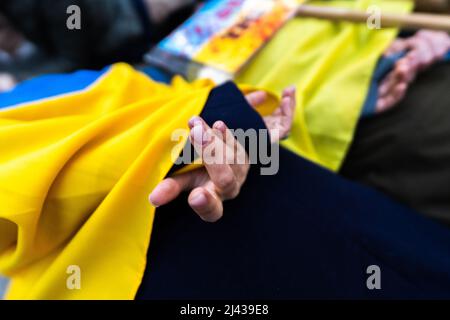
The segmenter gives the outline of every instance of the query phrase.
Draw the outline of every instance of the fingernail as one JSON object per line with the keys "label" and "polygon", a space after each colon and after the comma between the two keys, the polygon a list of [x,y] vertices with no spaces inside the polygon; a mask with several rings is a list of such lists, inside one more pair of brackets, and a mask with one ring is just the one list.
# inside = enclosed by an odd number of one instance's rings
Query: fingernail
{"label": "fingernail", "polygon": [[294,86],[290,86],[288,87],[284,90],[284,94],[287,95],[293,95],[295,93],[296,89],[296,87]]}
{"label": "fingernail", "polygon": [[208,144],[210,142],[211,136],[207,131],[205,132],[202,124],[196,124],[191,131],[191,136],[194,142],[194,143],[203,145],[204,146]]}
{"label": "fingernail", "polygon": [[203,127],[199,125],[196,125],[192,128],[191,133],[192,138],[194,141],[194,143],[202,144],[203,138]]}
{"label": "fingernail", "polygon": [[201,207],[206,205],[207,203],[207,199],[203,193],[200,193],[196,195],[191,199],[191,205],[195,207]]}
{"label": "fingernail", "polygon": [[157,208],[160,206],[158,205],[156,205],[152,199],[152,197],[153,193],[151,194],[150,194],[148,199],[150,204],[154,207]]}
{"label": "fingernail", "polygon": [[197,125],[200,124],[202,124],[202,121],[200,117],[196,116],[192,117],[189,121],[188,124],[191,129]]}
{"label": "fingernail", "polygon": [[226,132],[227,127],[226,126],[224,122],[220,121],[219,121],[214,124],[214,128],[218,130],[223,134],[227,133]]}

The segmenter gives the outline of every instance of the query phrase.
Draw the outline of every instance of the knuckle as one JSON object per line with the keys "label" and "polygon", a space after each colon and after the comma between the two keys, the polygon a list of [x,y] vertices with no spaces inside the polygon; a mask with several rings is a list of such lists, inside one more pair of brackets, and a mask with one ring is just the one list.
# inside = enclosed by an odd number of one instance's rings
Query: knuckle
{"label": "knuckle", "polygon": [[169,178],[165,180],[159,185],[161,189],[167,192],[173,191],[177,191],[180,189],[179,186],[179,185],[176,180],[172,178]]}
{"label": "knuckle", "polygon": [[240,193],[240,188],[233,188],[235,189],[230,190],[229,194],[227,198],[228,200],[232,200],[237,198]]}
{"label": "knuckle", "polygon": [[231,169],[225,172],[225,174],[221,175],[221,176],[217,183],[217,187],[218,187],[222,190],[227,190],[233,188],[236,183],[236,179]]}
{"label": "knuckle", "polygon": [[201,219],[206,222],[210,223],[214,223],[221,219],[223,217],[223,213],[221,212],[217,212],[213,210],[210,210],[200,214]]}
{"label": "knuckle", "polygon": [[241,186],[243,186],[237,181],[234,182],[232,186],[230,186],[228,190],[227,190],[222,194],[222,198],[225,200],[231,200],[236,199],[239,195],[241,190]]}

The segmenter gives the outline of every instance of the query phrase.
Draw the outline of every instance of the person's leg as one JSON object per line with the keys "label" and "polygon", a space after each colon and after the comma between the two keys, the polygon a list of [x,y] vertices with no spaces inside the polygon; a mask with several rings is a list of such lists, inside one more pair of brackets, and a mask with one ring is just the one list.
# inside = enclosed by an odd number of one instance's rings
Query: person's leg
{"label": "person's leg", "polygon": [[412,86],[405,98],[399,105],[385,113],[364,119],[359,123],[354,140],[340,173],[346,177],[377,188],[386,194],[424,214],[450,224],[450,189],[448,185],[450,178],[450,72],[450,63],[442,63],[433,67],[421,75]]}
{"label": "person's leg", "polygon": [[[189,208],[185,199],[180,199],[169,206],[158,208],[149,250],[147,270],[136,299],[242,299],[319,298],[354,298],[429,297],[450,296],[450,231],[366,188],[347,181],[286,151],[281,149],[280,172],[274,176],[260,176],[258,170],[252,170],[239,198],[226,204],[224,218],[216,224],[203,223]],[[372,264],[381,268],[381,290],[368,290],[366,282],[369,276],[366,271]]]}

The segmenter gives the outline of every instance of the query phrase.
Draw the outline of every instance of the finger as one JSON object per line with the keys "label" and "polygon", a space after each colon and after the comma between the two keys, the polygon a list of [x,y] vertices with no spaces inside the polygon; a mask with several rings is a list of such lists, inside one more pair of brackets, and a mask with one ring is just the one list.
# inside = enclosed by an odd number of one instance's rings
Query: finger
{"label": "finger", "polygon": [[407,85],[406,83],[399,83],[395,88],[392,95],[393,97],[393,106],[397,105],[404,97],[407,91],[408,86]]}
{"label": "finger", "polygon": [[280,109],[281,108],[283,111],[283,116],[279,118],[278,125],[279,135],[278,133],[279,139],[284,139],[289,133],[291,129],[293,123],[294,111],[293,104],[295,103],[293,99],[289,97],[287,97],[283,99]]}
{"label": "finger", "polygon": [[375,111],[376,114],[381,113],[385,111],[386,109],[386,100],[383,98],[379,98],[377,101]]}
{"label": "finger", "polygon": [[417,63],[413,60],[415,59],[414,55],[409,55],[397,62],[396,67],[396,71],[398,75],[398,79],[400,79],[400,82],[411,83],[412,83],[416,76],[418,70]]}
{"label": "finger", "polygon": [[381,84],[378,91],[379,97],[383,97],[387,95],[391,90],[394,84],[395,80],[395,76],[394,72],[390,72],[381,83]]}
{"label": "finger", "polygon": [[270,131],[271,142],[274,143],[287,136],[290,131],[292,127],[296,106],[296,86],[291,86],[283,91],[281,103],[279,108],[278,108],[269,116],[264,117],[264,119],[266,126]]}
{"label": "finger", "polygon": [[256,91],[246,95],[246,99],[249,104],[253,107],[256,108],[265,102],[267,102],[266,101],[268,97],[266,92],[262,91]]}
{"label": "finger", "polygon": [[[223,121],[218,121],[214,123],[213,128],[214,129],[218,131],[218,135],[222,140],[231,150],[235,151],[230,158],[234,160],[239,157],[238,156],[246,155],[246,151],[245,149],[239,142],[228,127]],[[233,165],[237,162],[233,161]]]}
{"label": "finger", "polygon": [[379,89],[379,97],[382,98],[390,94],[393,89],[400,83],[405,83],[403,82],[410,83],[415,77],[416,73],[416,69],[411,64],[409,56],[408,56],[401,59],[395,64],[394,68],[385,78],[382,82]]}
{"label": "finger", "polygon": [[168,178],[159,183],[149,196],[149,200],[151,204],[155,207],[159,207],[168,204],[179,196],[181,192],[185,191],[189,189],[193,183],[193,174],[187,173],[174,177]]}
{"label": "finger", "polygon": [[266,125],[269,130],[271,143],[275,143],[279,142],[284,136],[282,135],[285,134],[283,131],[282,119],[287,117],[281,116],[269,116],[264,118]]}
{"label": "finger", "polygon": [[247,153],[245,149],[228,128],[223,121],[217,121],[212,127],[219,132],[225,143],[227,148],[226,150],[227,154],[225,158],[227,159],[227,164],[229,164],[240,186],[246,179],[249,167],[249,161]]}
{"label": "finger", "polygon": [[[222,140],[224,144],[230,146],[232,149],[238,147],[243,150],[243,148],[237,141],[232,133],[223,121],[216,121],[211,129],[204,120],[200,117],[193,117],[189,122],[189,126],[191,129],[191,133],[192,137],[191,142],[196,141],[198,147],[202,146],[202,150],[215,138]],[[224,151],[223,156],[230,156],[230,163],[234,163],[233,158],[234,157],[233,153],[225,153]],[[217,143],[217,149],[223,145],[218,143]],[[204,131],[201,134],[199,127]],[[197,125],[199,128],[195,130],[193,130]],[[195,150],[199,152],[201,150]]]}
{"label": "finger", "polygon": [[293,85],[287,88],[283,91],[283,97],[288,96],[294,98],[295,98],[296,92],[296,87],[297,86]]}
{"label": "finger", "polygon": [[412,62],[414,67],[418,69],[419,71],[423,64],[423,53],[422,55],[423,40],[416,37],[411,37],[413,38],[408,38],[406,41],[408,50],[407,55],[403,58],[408,59],[410,59],[410,62]]}
{"label": "finger", "polygon": [[284,91],[283,93],[283,97],[281,107],[283,114],[288,117],[292,119],[294,115],[296,106],[296,90],[295,86],[292,86]]}
{"label": "finger", "polygon": [[206,123],[202,118],[198,116],[195,116],[191,118],[188,123],[190,129],[197,125],[206,125]]}
{"label": "finger", "polygon": [[227,164],[226,154],[229,153],[223,140],[215,135],[211,129],[205,124],[198,124],[192,128],[190,138],[195,150],[201,157],[204,165],[212,181],[218,189],[218,194],[224,199],[230,198],[235,193],[239,186],[231,166]]}
{"label": "finger", "polygon": [[287,96],[283,98],[281,102],[280,108],[282,111],[282,115],[289,118],[293,118],[295,107],[295,98],[289,97],[291,96]]}
{"label": "finger", "polygon": [[409,64],[412,69],[417,70],[419,66],[420,62],[420,59],[418,50],[413,50],[409,52],[408,53],[405,57],[398,61],[404,61],[401,63]]}
{"label": "finger", "polygon": [[222,121],[218,121],[213,124],[213,129],[217,130],[218,134],[217,135],[221,138],[224,143],[231,147],[235,146],[237,141],[235,137],[224,122]]}
{"label": "finger", "polygon": [[384,112],[391,108],[393,105],[393,97],[390,95],[383,98],[378,101],[376,109],[376,113],[379,113]]}
{"label": "finger", "polygon": [[[204,145],[193,143],[194,147],[198,154],[202,153],[202,158],[208,173],[213,182],[217,185],[219,195],[225,200],[234,198],[238,194],[241,187],[245,181],[250,167],[247,153],[245,149],[237,140],[223,121],[217,121],[214,125],[211,131],[206,123],[200,118],[190,122],[195,123],[204,130],[209,130],[214,138],[212,142],[214,150],[218,152],[214,155],[213,159],[208,159],[208,155],[203,154],[203,150],[209,147],[208,143]],[[203,136],[199,133],[193,133],[190,140],[195,140],[195,136]],[[199,129],[198,127],[195,131],[193,127],[192,133]],[[234,178],[230,176],[232,172]]]}
{"label": "finger", "polygon": [[402,95],[400,98],[400,92],[403,92],[403,95],[406,91],[408,86],[408,83],[407,83],[403,81],[403,82],[393,85],[388,92],[385,93],[385,95],[379,97],[377,101],[376,108],[376,112],[379,113],[385,111],[390,108],[394,106],[397,103],[404,97]]}
{"label": "finger", "polygon": [[409,61],[409,59],[400,59],[396,64],[395,69],[396,77],[399,81],[400,82],[409,82],[412,77],[412,74],[414,74],[413,69]]}
{"label": "finger", "polygon": [[392,108],[399,103],[404,96],[406,92],[407,88],[407,84],[403,83],[395,87],[391,93],[387,96],[380,100],[378,104],[377,105],[377,110],[376,108],[377,113],[383,112],[387,110]]}
{"label": "finger", "polygon": [[207,222],[215,222],[222,218],[223,214],[223,206],[222,202],[218,196],[205,188],[201,187],[193,190],[189,196],[188,202],[192,209],[199,215],[201,219]]}
{"label": "finger", "polygon": [[213,128],[215,135],[221,139],[225,146],[224,147],[225,154],[224,155],[225,163],[231,165],[231,166],[237,163],[238,157],[238,153],[242,148],[242,147],[235,137],[223,121],[218,121],[214,123]]}
{"label": "finger", "polygon": [[377,101],[376,109],[376,113],[380,113],[385,111],[393,107],[399,103],[402,100],[406,93],[408,85],[405,83],[400,83],[393,88],[389,94],[382,98]]}

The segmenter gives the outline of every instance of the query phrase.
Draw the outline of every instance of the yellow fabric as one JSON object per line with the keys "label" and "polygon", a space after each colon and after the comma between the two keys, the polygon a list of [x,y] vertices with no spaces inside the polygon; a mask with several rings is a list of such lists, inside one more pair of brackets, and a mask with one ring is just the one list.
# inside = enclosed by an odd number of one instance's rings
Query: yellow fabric
{"label": "yellow fabric", "polygon": [[[172,148],[179,144],[170,140],[173,129],[186,128],[189,118],[200,113],[213,85],[210,81],[200,81],[190,85],[176,78],[171,86],[156,83],[126,65],[120,64],[115,66],[88,90],[28,104],[0,112],[0,218],[0,271],[13,279],[7,298],[15,299],[133,299],[141,282],[146,263],[146,251],[149,243],[154,210],[148,203],[148,194],[164,177],[172,166]],[[81,290],[68,290],[66,284],[68,267],[73,265],[81,267]]]}
{"label": "yellow fabric", "polygon": [[[298,105],[294,126],[290,137],[283,145],[300,155],[332,170],[337,171],[342,163],[353,137],[356,124],[367,93],[370,81],[378,59],[397,34],[397,29],[370,30],[365,24],[356,24],[345,22],[335,22],[299,17],[288,23],[246,69],[237,79],[237,83],[246,83],[279,93],[286,87],[294,84],[297,88]],[[352,1],[315,1],[310,4],[327,6],[348,7],[360,10],[366,10],[372,5],[377,5],[385,12],[403,13],[412,9],[412,3],[404,0],[360,0]]]}
{"label": "yellow fabric", "polygon": [[[206,79],[189,84],[177,77],[168,85],[157,83],[125,64],[116,64],[100,79],[87,89],[81,91],[32,102],[0,111],[0,218],[0,273],[13,279],[6,298],[13,299],[134,299],[144,272],[155,210],[148,202],[148,194],[166,176],[185,143],[188,135],[177,141],[172,141],[172,133],[178,129],[188,129],[189,118],[200,114],[214,84]],[[81,290],[71,290],[67,287],[72,265],[80,268]],[[278,104],[277,98],[272,96],[262,109],[271,112]],[[242,87],[247,93],[253,90],[248,87]]]}

